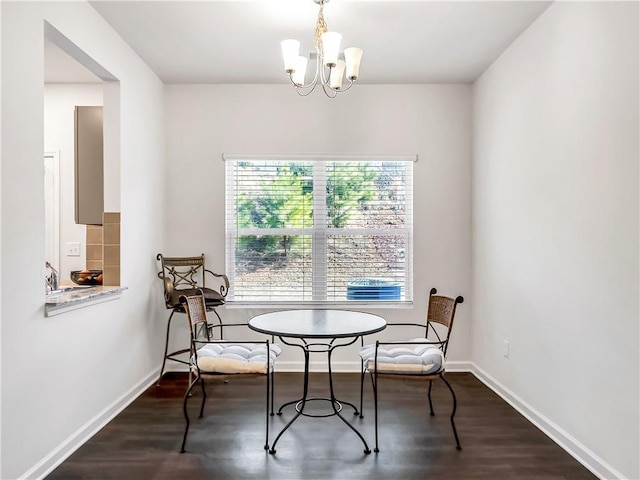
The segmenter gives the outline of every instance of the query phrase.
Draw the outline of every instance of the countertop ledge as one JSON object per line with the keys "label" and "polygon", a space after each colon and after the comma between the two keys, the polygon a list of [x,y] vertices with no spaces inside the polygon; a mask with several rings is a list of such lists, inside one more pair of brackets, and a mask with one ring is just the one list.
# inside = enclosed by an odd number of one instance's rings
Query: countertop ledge
{"label": "countertop ledge", "polygon": [[97,286],[55,295],[45,298],[45,316],[49,317],[55,315],[68,311],[86,307],[107,301],[114,300],[120,297],[123,291],[127,290],[129,287],[121,286]]}

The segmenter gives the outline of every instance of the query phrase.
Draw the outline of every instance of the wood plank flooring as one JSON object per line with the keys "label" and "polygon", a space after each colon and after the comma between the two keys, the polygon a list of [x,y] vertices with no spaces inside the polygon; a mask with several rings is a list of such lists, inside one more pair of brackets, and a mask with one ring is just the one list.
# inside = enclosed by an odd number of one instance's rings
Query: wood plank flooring
{"label": "wood plank flooring", "polygon": [[[426,397],[426,382],[415,379],[385,378],[380,383],[380,452],[364,455],[362,442],[339,418],[299,418],[278,442],[276,455],[265,452],[264,377],[228,377],[228,384],[220,377],[207,381],[208,398],[203,419],[197,418],[201,397],[199,389],[189,401],[192,423],[184,454],[179,453],[184,427],[182,401],[187,382],[187,374],[166,374],[160,387],[153,386],[49,475],[46,479],[283,479],[526,479],[530,480],[591,479],[597,478],[473,376],[467,373],[448,373],[447,377],[455,390],[458,400],[456,421],[463,450],[457,451],[450,424],[451,397],[443,382],[434,382],[432,394],[436,416],[430,417]],[[371,384],[367,376],[365,387],[364,419],[360,419],[347,405],[342,414],[362,432],[372,451],[374,446],[374,422]],[[301,395],[302,373],[277,373],[276,378],[276,407]],[[359,405],[359,374],[334,374],[335,390],[338,397]],[[310,396],[327,396],[328,376],[322,373],[312,373]],[[287,407],[282,416],[270,417],[270,442],[293,415],[293,407]]]}

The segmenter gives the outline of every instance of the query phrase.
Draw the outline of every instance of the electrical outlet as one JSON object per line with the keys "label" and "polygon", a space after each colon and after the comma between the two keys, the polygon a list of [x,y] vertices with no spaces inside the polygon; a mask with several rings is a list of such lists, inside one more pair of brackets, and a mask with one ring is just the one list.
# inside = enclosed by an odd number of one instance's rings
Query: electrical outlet
{"label": "electrical outlet", "polygon": [[67,242],[66,245],[66,255],[70,257],[73,256],[80,256],[80,242]]}
{"label": "electrical outlet", "polygon": [[505,358],[509,358],[509,342],[506,340],[504,340],[503,343],[503,355]]}

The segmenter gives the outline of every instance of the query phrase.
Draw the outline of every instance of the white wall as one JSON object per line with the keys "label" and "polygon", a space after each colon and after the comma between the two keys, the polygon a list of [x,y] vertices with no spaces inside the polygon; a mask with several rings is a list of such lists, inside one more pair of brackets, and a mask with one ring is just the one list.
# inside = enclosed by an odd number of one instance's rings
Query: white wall
{"label": "white wall", "polygon": [[[263,153],[267,154],[326,153],[417,154],[420,158],[414,167],[415,194],[414,199],[414,305],[412,309],[374,310],[391,321],[421,319],[425,315],[429,289],[435,285],[442,294],[470,296],[470,220],[471,86],[379,86],[357,85],[347,95],[331,100],[318,91],[307,97],[299,97],[290,86],[277,86],[167,86],[166,129],[168,138],[167,217],[171,219],[167,232],[166,255],[181,255],[206,253],[208,266],[221,272],[225,269],[224,164],[221,153]],[[449,358],[453,362],[470,360],[470,315],[468,303],[459,307]],[[359,358],[355,347],[336,350],[335,357],[337,369],[359,369]],[[302,368],[302,355],[296,350],[284,352],[278,363],[279,369]],[[222,315],[231,321],[244,321],[263,310],[227,308]],[[326,369],[326,358],[317,357],[318,368]]]}
{"label": "white wall", "polygon": [[[75,198],[74,191],[74,109],[75,105],[94,106],[103,105],[103,86],[98,84],[70,85],[61,85],[47,84],[44,91],[44,148],[46,152],[59,151],[60,205],[60,264],[55,266],[59,271],[61,280],[69,280],[69,271],[86,269],[86,226],[75,224],[74,207]],[[67,242],[78,242],[81,246],[80,256],[67,256],[65,252],[65,246]]]}
{"label": "white wall", "polygon": [[[464,295],[450,352],[451,363],[475,360],[482,378],[547,424],[603,477],[640,478],[638,463],[638,99],[638,4],[556,2],[488,71],[472,90],[467,86],[356,86],[348,95],[330,101],[319,93],[300,99],[289,86],[170,86],[164,98],[162,85],[89,5],[76,2],[2,2],[2,168],[0,180],[1,390],[2,448],[0,477],[40,476],[152,378],[159,363],[166,317],[155,275],[155,252],[177,255],[205,252],[210,268],[224,270],[224,167],[220,153],[360,153],[419,154],[415,170],[415,305],[409,310],[374,310],[394,322],[424,315],[428,288],[436,285],[443,293]],[[43,114],[43,19],[47,20],[120,80],[119,102],[121,126],[107,125],[120,161],[120,196],[108,200],[122,209],[122,281],[131,288],[120,300],[50,318],[43,318],[44,213],[42,192]],[[336,360],[345,369],[356,366],[355,348],[338,351]],[[230,320],[245,320],[259,310],[230,308],[221,313]],[[284,353],[284,366],[300,366],[299,351]],[[511,358],[502,358],[502,340],[511,341]],[[474,165],[471,176],[472,120]]]}
{"label": "white wall", "polygon": [[[3,229],[1,220],[0,222],[0,293],[2,290],[2,231]],[[0,213],[2,210],[2,176],[2,162],[0,162]],[[2,385],[2,343],[0,340],[0,386]],[[0,52],[2,49],[2,37],[1,33],[2,27],[2,9],[0,6]],[[2,338],[2,309],[0,303],[0,339]],[[0,429],[2,425],[2,397],[0,394]],[[2,470],[2,443],[0,440],[0,473]],[[0,106],[2,105],[3,90],[0,88]],[[2,119],[3,115],[0,115],[0,131],[1,133],[3,124]],[[2,152],[2,135],[0,132],[0,152]],[[0,80],[2,77],[2,62],[0,62]],[[0,86],[1,87],[1,80],[0,81]]]}
{"label": "white wall", "polygon": [[[605,478],[640,478],[639,455],[639,268],[638,147],[639,143],[638,2],[555,2],[485,73],[474,87],[473,238],[473,357],[484,377]],[[502,340],[510,341],[510,358],[502,357]]]}
{"label": "white wall", "polygon": [[[162,248],[163,217],[162,210],[164,176],[163,85],[87,2],[2,2],[2,101],[1,256],[1,351],[2,463],[1,478],[38,477],[45,473],[153,379],[161,356],[165,315],[156,279],[154,253]],[[43,106],[44,20],[66,36],[119,80],[119,109],[121,116],[119,126],[105,125],[105,133],[112,141],[110,156],[115,148],[120,162],[120,199],[110,199],[111,204],[121,206],[122,283],[130,288],[121,299],[45,319],[42,268],[44,261],[44,215],[42,157],[44,151]],[[109,99],[117,98],[114,87]]]}

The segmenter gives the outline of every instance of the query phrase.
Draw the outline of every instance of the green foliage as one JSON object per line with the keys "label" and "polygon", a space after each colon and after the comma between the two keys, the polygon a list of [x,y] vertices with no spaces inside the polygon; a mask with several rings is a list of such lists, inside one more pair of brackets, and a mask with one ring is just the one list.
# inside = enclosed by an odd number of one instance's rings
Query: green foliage
{"label": "green foliage", "polygon": [[[249,189],[238,192],[237,207],[238,228],[287,228],[304,229],[313,227],[313,167],[310,163],[292,162],[275,166],[248,162],[239,166],[257,182]],[[327,164],[326,202],[329,225],[335,228],[341,228],[347,225],[357,209],[363,209],[367,201],[374,198],[376,172],[366,164],[358,162],[336,162]],[[297,255],[301,251],[304,236],[274,235],[246,235],[238,238],[238,248],[246,252],[253,251],[257,253],[271,255]],[[316,164],[316,168],[321,168],[325,165]]]}
{"label": "green foliage", "polygon": [[327,174],[327,199],[328,221],[335,228],[343,228],[347,223],[356,209],[364,207],[365,203],[373,198],[374,186],[373,182],[377,174],[367,164],[356,162],[337,162],[329,166]]}
{"label": "green foliage", "polygon": [[[292,162],[280,165],[275,169],[266,169],[257,176],[259,187],[240,192],[237,207],[238,227],[243,228],[310,228],[313,223],[313,193],[312,166],[305,164]],[[286,254],[296,247],[298,236],[279,235],[267,235],[263,236],[244,236],[239,239],[239,248],[274,254],[281,249]],[[256,168],[249,164],[243,167],[250,169],[254,176]]]}

